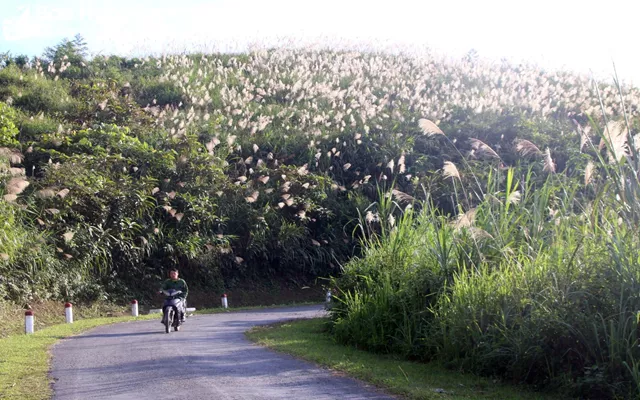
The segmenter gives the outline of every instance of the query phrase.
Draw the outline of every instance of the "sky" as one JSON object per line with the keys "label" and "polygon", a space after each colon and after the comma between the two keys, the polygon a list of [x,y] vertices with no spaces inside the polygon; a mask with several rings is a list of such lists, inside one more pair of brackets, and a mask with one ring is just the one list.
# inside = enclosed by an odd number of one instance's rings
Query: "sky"
{"label": "sky", "polygon": [[610,78],[615,63],[619,78],[640,86],[640,62],[638,18],[640,14],[640,0],[595,0],[555,0],[520,1],[510,0],[441,0],[437,1],[377,0],[323,0],[319,1],[287,0],[109,0],[0,0],[0,53],[41,55],[45,47],[54,45],[64,38],[81,33],[93,54],[116,54],[126,56],[195,50],[223,51],[244,50],[254,45],[329,44],[340,46],[360,44],[370,48],[426,50],[457,58],[474,48],[483,59],[534,63],[546,68],[568,69]]}

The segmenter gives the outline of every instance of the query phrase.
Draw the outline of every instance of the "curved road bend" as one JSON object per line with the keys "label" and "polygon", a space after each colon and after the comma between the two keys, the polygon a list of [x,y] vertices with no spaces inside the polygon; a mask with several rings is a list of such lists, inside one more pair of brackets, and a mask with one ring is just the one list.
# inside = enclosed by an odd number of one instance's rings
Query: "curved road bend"
{"label": "curved road bend", "polygon": [[54,400],[117,399],[337,399],[352,400],[361,399],[394,399],[372,387],[353,379],[338,376],[330,371],[285,355],[279,354],[253,344],[244,337],[244,332],[254,326],[292,319],[317,317],[323,314],[321,306],[300,307],[193,316],[188,319],[182,331],[166,334],[159,320],[123,323],[99,327],[79,335],[62,340],[52,348],[52,371]]}

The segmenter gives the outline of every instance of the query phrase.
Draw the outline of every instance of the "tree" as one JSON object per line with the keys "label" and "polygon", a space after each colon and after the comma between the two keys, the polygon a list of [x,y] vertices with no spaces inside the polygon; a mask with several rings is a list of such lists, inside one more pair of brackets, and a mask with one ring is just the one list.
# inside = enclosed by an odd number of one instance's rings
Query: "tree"
{"label": "tree", "polygon": [[80,34],[76,34],[72,40],[65,38],[55,46],[46,48],[43,54],[43,58],[53,63],[57,64],[64,60],[75,66],[79,65],[84,61],[88,54],[88,46],[84,39]]}
{"label": "tree", "polygon": [[4,53],[0,53],[0,69],[11,65],[15,65],[22,68],[29,64],[30,61],[29,56],[25,55],[12,56],[8,51]]}

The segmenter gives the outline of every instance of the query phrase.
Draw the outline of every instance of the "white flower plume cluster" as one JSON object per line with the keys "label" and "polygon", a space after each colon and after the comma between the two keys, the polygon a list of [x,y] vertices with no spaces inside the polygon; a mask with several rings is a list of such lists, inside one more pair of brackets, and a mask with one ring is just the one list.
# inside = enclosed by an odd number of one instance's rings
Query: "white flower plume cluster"
{"label": "white flower plume cluster", "polygon": [[[324,129],[368,132],[371,127],[380,127],[388,120],[403,122],[407,116],[406,110],[439,124],[452,119],[455,111],[478,113],[485,111],[500,113],[521,110],[530,115],[545,118],[559,115],[571,117],[582,114],[597,115],[601,113],[596,88],[588,78],[566,72],[549,73],[530,67],[486,64],[464,60],[449,61],[432,56],[422,57],[344,52],[290,50],[282,49],[269,51],[256,51],[247,55],[235,57],[211,56],[191,57],[186,55],[168,56],[158,60],[156,66],[162,68],[164,81],[172,82],[181,89],[189,106],[185,108],[164,110],[159,115],[163,123],[171,123],[172,132],[179,135],[192,122],[207,121],[213,116],[220,116],[227,129],[254,135],[272,127],[305,132],[312,136],[319,136]],[[607,86],[600,88],[605,111],[610,116],[621,115],[620,99],[616,87]],[[624,99],[630,113],[635,114],[640,103],[640,90],[625,87]]]}

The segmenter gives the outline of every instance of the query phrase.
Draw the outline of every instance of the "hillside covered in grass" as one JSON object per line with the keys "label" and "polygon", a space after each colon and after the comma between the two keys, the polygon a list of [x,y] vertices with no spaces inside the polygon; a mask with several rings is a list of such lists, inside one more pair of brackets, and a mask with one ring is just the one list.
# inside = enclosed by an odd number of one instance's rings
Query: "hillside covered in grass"
{"label": "hillside covered in grass", "polygon": [[637,133],[640,90],[596,81],[568,72],[544,71],[533,66],[489,63],[469,57],[455,62],[436,57],[362,52],[273,49],[242,54],[187,54],[140,58],[89,56],[80,36],[45,50],[41,58],[4,55],[0,67],[0,298],[8,303],[46,299],[125,302],[132,296],[149,298],[169,267],[178,267],[192,288],[213,293],[251,282],[286,281],[302,287],[320,277],[333,276],[332,333],[339,341],[377,352],[394,353],[422,361],[436,360],[459,369],[594,398],[635,397],[640,386],[637,322],[640,305],[639,258],[640,193]]}
{"label": "hillside covered in grass", "polygon": [[[360,252],[358,236],[353,237],[358,217],[381,193],[393,188],[401,197],[432,198],[443,213],[457,214],[460,204],[452,197],[452,182],[439,172],[447,160],[457,164],[464,153],[472,153],[473,165],[485,156],[484,145],[495,147],[502,166],[527,165],[538,180],[545,177],[543,162],[519,155],[516,139],[525,139],[546,150],[557,171],[566,171],[569,177],[582,176],[587,160],[588,116],[599,118],[602,109],[612,117],[621,116],[620,100],[614,86],[601,86],[602,108],[593,83],[568,73],[550,73],[523,66],[485,64],[468,59],[453,63],[433,58],[330,51],[274,50],[234,55],[224,54],[170,55],[159,58],[127,59],[115,56],[86,58],[86,45],[78,38],[46,50],[42,59],[6,56],[0,75],[0,139],[3,183],[0,296],[14,300],[30,297],[91,298],[111,293],[149,290],[171,265],[180,267],[185,277],[204,288],[216,288],[259,277],[286,277],[302,282],[314,277],[340,273],[339,265]],[[629,113],[634,117],[640,96],[635,88],[623,92]],[[438,124],[439,128],[419,124],[423,118]],[[447,135],[433,135],[440,127]]]}

